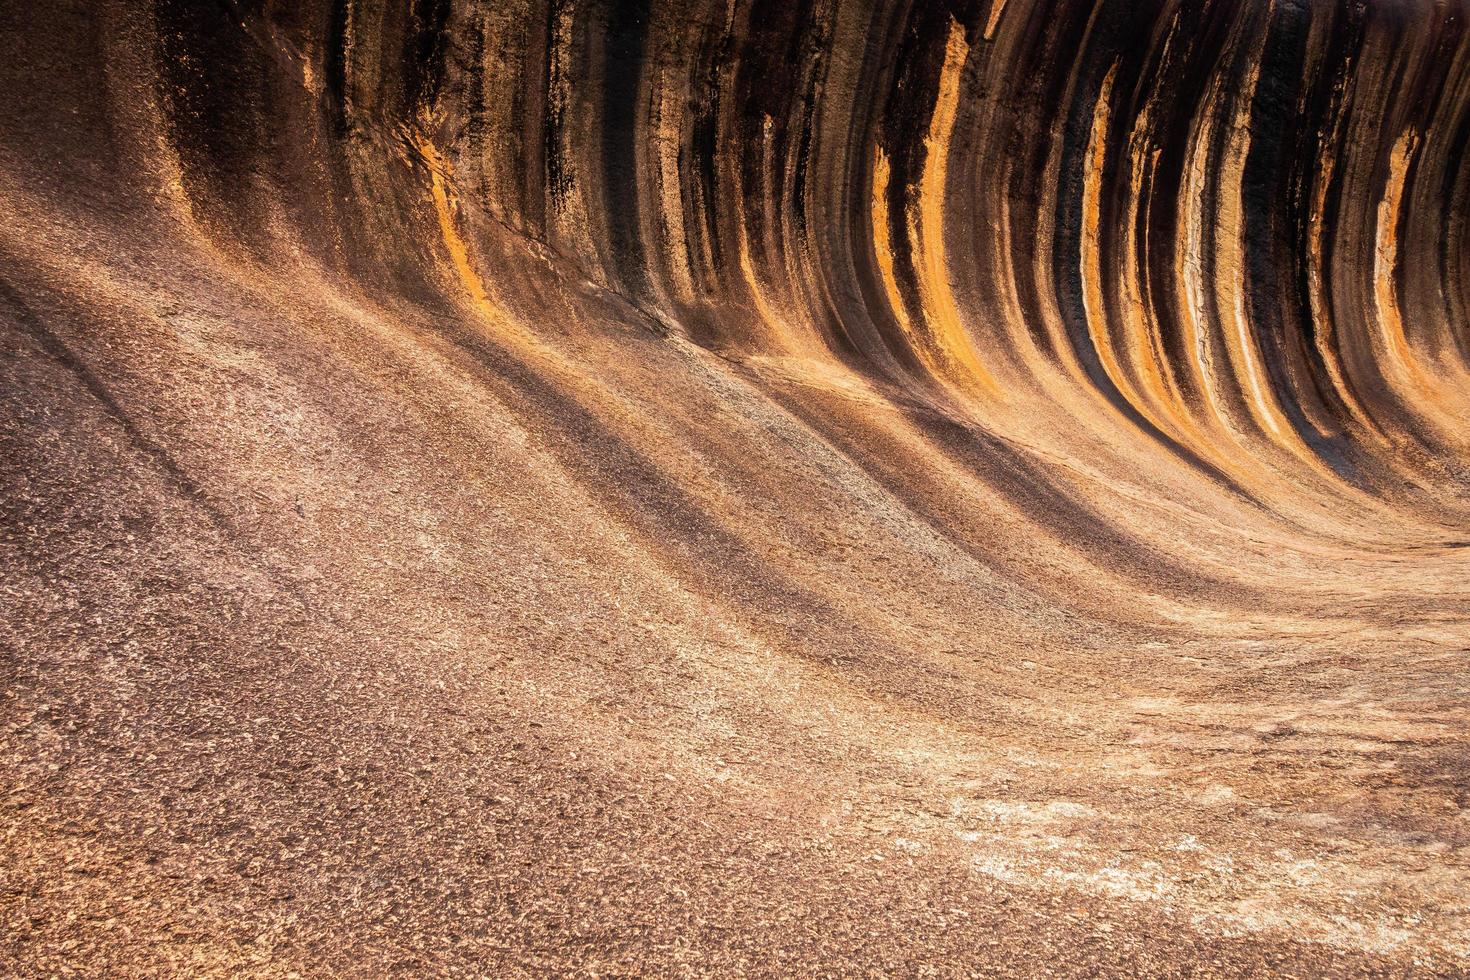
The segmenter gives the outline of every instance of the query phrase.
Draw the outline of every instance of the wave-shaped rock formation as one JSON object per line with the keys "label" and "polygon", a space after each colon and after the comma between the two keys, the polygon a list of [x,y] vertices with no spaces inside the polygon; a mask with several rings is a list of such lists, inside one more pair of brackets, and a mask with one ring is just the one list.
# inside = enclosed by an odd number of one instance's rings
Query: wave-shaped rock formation
{"label": "wave-shaped rock formation", "polygon": [[1284,0],[51,0],[0,4],[0,671],[0,958],[24,973],[632,973],[1447,973],[1470,968],[1470,664],[1470,10],[1463,2]]}

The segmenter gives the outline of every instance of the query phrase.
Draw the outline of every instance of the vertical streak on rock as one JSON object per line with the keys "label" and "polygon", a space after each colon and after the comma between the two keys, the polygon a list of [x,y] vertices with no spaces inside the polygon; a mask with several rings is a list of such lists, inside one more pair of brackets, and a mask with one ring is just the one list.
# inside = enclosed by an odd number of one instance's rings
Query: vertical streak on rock
{"label": "vertical streak on rock", "polygon": [[914,350],[922,350],[922,340],[918,335],[909,316],[897,277],[891,239],[891,229],[888,197],[891,169],[888,159],[880,145],[874,151],[871,203],[871,218],[873,233],[873,245],[880,274],[890,309],[904,335]]}
{"label": "vertical streak on rock", "polygon": [[1208,306],[1205,266],[1206,232],[1206,198],[1209,191],[1210,148],[1214,143],[1216,86],[1211,85],[1197,110],[1184,160],[1184,174],[1179,187],[1178,206],[1182,216],[1183,232],[1175,243],[1175,272],[1178,294],[1178,310],[1187,356],[1185,366],[1204,397],[1206,409],[1215,417],[1224,419],[1215,365],[1208,339]]}
{"label": "vertical streak on rock", "polygon": [[[1331,128],[1321,134],[1314,154],[1310,201],[1306,221],[1306,254],[1308,313],[1312,344],[1328,384],[1351,421],[1376,438],[1383,439],[1383,433],[1358,395],[1345,370],[1331,288],[1331,239],[1333,228],[1330,213],[1334,183],[1339,179],[1336,148],[1342,139],[1342,116],[1335,114]],[[1334,83],[1335,95],[1341,95],[1341,83]]]}
{"label": "vertical streak on rock", "polygon": [[444,246],[449,255],[454,273],[475,307],[491,319],[496,319],[496,312],[483,281],[472,265],[467,246],[457,227],[448,181],[448,164],[441,157],[432,142],[422,135],[416,135],[414,142],[428,169],[431,193],[438,225]]}
{"label": "vertical streak on rock", "polygon": [[670,79],[663,75],[657,88],[660,94],[656,118],[653,123],[653,136],[658,167],[660,227],[666,241],[662,251],[663,259],[673,283],[675,298],[680,303],[691,303],[695,298],[690,266],[690,255],[684,221],[688,212],[681,177],[684,92]]}
{"label": "vertical streak on rock", "polygon": [[642,245],[639,234],[641,208],[638,151],[641,142],[639,121],[645,45],[648,30],[649,0],[615,0],[608,19],[603,80],[604,93],[601,144],[604,184],[602,197],[615,276],[634,296],[640,296],[647,290]]}
{"label": "vertical streak on rock", "polygon": [[1083,305],[1089,333],[1103,368],[1118,389],[1130,403],[1156,425],[1160,423],[1139,397],[1119,363],[1110,335],[1104,289],[1104,272],[1102,258],[1102,197],[1112,90],[1117,67],[1115,63],[1105,76],[1094,109],[1093,120],[1084,167],[1080,246]]}
{"label": "vertical streak on rock", "polygon": [[925,143],[925,163],[916,198],[909,207],[908,226],[918,287],[929,332],[941,364],[960,381],[991,395],[998,393],[995,383],[977,356],[972,342],[961,322],[949,279],[944,237],[946,187],[949,150],[960,92],[961,78],[969,51],[964,25],[951,18],[937,97]]}
{"label": "vertical streak on rock", "polygon": [[1278,419],[1279,410],[1267,400],[1268,385],[1259,361],[1247,311],[1246,265],[1244,255],[1244,225],[1243,176],[1250,145],[1250,105],[1258,78],[1258,64],[1253,60],[1243,83],[1233,96],[1234,104],[1217,170],[1216,209],[1213,244],[1214,306],[1222,320],[1229,316],[1230,328],[1221,323],[1223,341],[1234,373],[1249,394],[1247,413],[1279,442],[1287,437]]}
{"label": "vertical streak on rock", "polygon": [[989,14],[984,32],[984,38],[988,41],[993,39],[1007,0],[992,0]]}
{"label": "vertical streak on rock", "polygon": [[[755,304],[759,316],[768,329],[770,336],[777,338],[784,344],[789,344],[791,317],[778,308],[753,264],[748,230],[743,215],[734,222],[739,266],[746,285]],[[769,149],[769,116],[763,129],[763,149]],[[749,190],[742,190],[742,200],[748,199]],[[768,173],[768,168],[761,167],[762,174]]]}
{"label": "vertical streak on rock", "polygon": [[345,134],[351,114],[346,82],[348,62],[352,37],[352,21],[353,11],[352,0],[333,0],[329,16],[324,58],[325,62],[325,86],[328,97],[329,112],[338,136]]}
{"label": "vertical streak on rock", "polygon": [[1406,175],[1417,143],[1416,134],[1410,129],[1404,131],[1394,145],[1390,158],[1388,178],[1376,212],[1376,239],[1373,264],[1374,294],[1382,351],[1387,366],[1399,385],[1421,384],[1424,380],[1408,343],[1397,297],[1397,279],[1399,259],[1398,231],[1401,215]]}
{"label": "vertical streak on rock", "polygon": [[1129,172],[1129,193],[1123,232],[1120,283],[1120,311],[1124,356],[1133,367],[1138,389],[1143,401],[1153,407],[1156,418],[1167,418],[1175,424],[1187,424],[1187,414],[1177,400],[1177,392],[1170,378],[1168,361],[1160,346],[1152,309],[1146,301],[1148,290],[1144,278],[1148,269],[1147,263],[1139,261],[1148,251],[1146,209],[1153,184],[1153,172],[1158,153],[1148,144],[1149,117],[1146,108],[1135,122],[1127,156]]}
{"label": "vertical streak on rock", "polygon": [[547,17],[546,96],[543,147],[548,235],[554,227],[558,238],[571,240],[581,246],[576,230],[586,223],[585,209],[574,203],[573,190],[576,178],[576,164],[566,144],[569,112],[574,99],[573,79],[575,57],[573,46],[577,0],[549,0]]}

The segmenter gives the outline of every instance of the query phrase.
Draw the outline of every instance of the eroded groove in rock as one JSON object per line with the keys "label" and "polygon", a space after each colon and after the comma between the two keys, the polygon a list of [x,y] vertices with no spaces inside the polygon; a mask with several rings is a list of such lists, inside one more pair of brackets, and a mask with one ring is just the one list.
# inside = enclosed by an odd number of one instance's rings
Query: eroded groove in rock
{"label": "eroded groove in rock", "polygon": [[631,972],[1032,972],[1042,959],[1073,972],[1452,973],[1469,969],[1466,668],[1470,629],[1470,9],[1459,0],[1356,3],[1201,0],[57,0],[0,5],[0,522],[1,960],[25,972]]}

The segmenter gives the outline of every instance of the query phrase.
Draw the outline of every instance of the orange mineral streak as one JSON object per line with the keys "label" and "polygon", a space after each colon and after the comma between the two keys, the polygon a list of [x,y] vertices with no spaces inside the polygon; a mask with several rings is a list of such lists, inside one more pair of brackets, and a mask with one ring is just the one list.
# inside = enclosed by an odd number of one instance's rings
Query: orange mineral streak
{"label": "orange mineral streak", "polygon": [[1006,0],[993,0],[990,9],[983,37],[988,41],[994,38],[1001,16],[1006,4]]}
{"label": "orange mineral streak", "polygon": [[[758,271],[752,258],[750,237],[744,221],[735,222],[739,266],[759,318],[766,327],[771,345],[783,352],[800,352],[815,353],[817,349],[808,337],[800,336],[796,328],[796,320],[777,296],[773,296],[770,288]],[[770,151],[768,138],[762,146],[768,156]],[[767,118],[765,131],[769,132],[769,118]],[[770,172],[767,166],[762,172]]]}
{"label": "orange mineral streak", "polygon": [[1327,213],[1327,198],[1336,170],[1336,160],[1325,152],[1319,159],[1308,220],[1308,244],[1306,258],[1308,278],[1308,313],[1314,326],[1313,335],[1314,345],[1336,397],[1340,399],[1353,421],[1366,436],[1381,444],[1386,443],[1387,438],[1348,382],[1337,343],[1339,339],[1326,283],[1326,263],[1324,253],[1324,241],[1328,234]]}
{"label": "orange mineral streak", "polygon": [[679,89],[671,83],[660,86],[661,94],[657,116],[655,143],[658,165],[658,196],[660,225],[668,243],[661,253],[673,280],[673,293],[677,300],[686,302],[694,298],[694,288],[685,229],[685,220],[679,162],[681,149],[679,128],[681,123]]}
{"label": "orange mineral streak", "polygon": [[[1250,104],[1258,81],[1260,49],[1256,48],[1241,91],[1227,95],[1218,89],[1208,95],[1209,105],[1189,150],[1187,177],[1181,192],[1186,231],[1179,244],[1182,319],[1197,355],[1190,363],[1199,367],[1196,376],[1216,419],[1230,431],[1232,440],[1249,445],[1253,429],[1320,478],[1336,479],[1328,466],[1307,446],[1285,418],[1273,394],[1251,326],[1247,297],[1243,187],[1244,170],[1250,147]],[[1225,122],[1225,141],[1210,173],[1211,150],[1216,134],[1215,114],[1218,101],[1229,98],[1230,115]],[[1245,466],[1220,456],[1212,446],[1204,451],[1227,470],[1239,473],[1260,467],[1266,460],[1259,458]],[[1217,208],[1208,223],[1203,212],[1204,187],[1215,185]],[[1274,479],[1247,478],[1263,495],[1276,496],[1281,491]],[[1206,278],[1200,258],[1208,251],[1213,255],[1213,280]],[[1239,391],[1242,416],[1227,391]]]}
{"label": "orange mineral streak", "polygon": [[[1133,230],[1136,226],[1136,211],[1129,214],[1123,270],[1122,322],[1128,360],[1140,366],[1143,384],[1136,384],[1114,345],[1105,299],[1102,245],[1104,238],[1101,201],[1113,80],[1116,66],[1107,73],[1096,104],[1084,175],[1081,248],[1083,297],[1090,335],[1101,364],[1124,398],[1148,421],[1227,471],[1231,464],[1217,453],[1183,407],[1158,365],[1162,361],[1146,322],[1139,284]],[[1136,162],[1133,178],[1134,205],[1142,177],[1142,163]]]}
{"label": "orange mineral streak", "polygon": [[[1145,142],[1135,136],[1131,141],[1127,159],[1130,170],[1129,195],[1125,226],[1119,301],[1124,324],[1124,348],[1138,376],[1137,388],[1153,407],[1157,416],[1168,416],[1177,424],[1192,424],[1179,399],[1167,358],[1162,350],[1151,306],[1144,300],[1147,292],[1143,267],[1139,260],[1140,249],[1146,248],[1145,188],[1158,151],[1150,151]],[[1141,132],[1147,121],[1146,111],[1141,118],[1135,133]]]}
{"label": "orange mineral streak", "polygon": [[1258,68],[1251,68],[1244,91],[1235,94],[1236,110],[1231,121],[1217,177],[1220,199],[1218,219],[1215,225],[1215,303],[1218,315],[1230,326],[1221,332],[1234,375],[1244,381],[1251,417],[1279,443],[1285,443],[1287,426],[1269,391],[1269,379],[1265,378],[1247,312],[1247,285],[1245,277],[1243,201],[1243,175],[1250,144],[1249,107],[1258,77]]}
{"label": "orange mineral streak", "polygon": [[1398,228],[1406,176],[1417,141],[1415,132],[1408,128],[1397,140],[1390,155],[1389,174],[1376,214],[1376,244],[1374,256],[1374,295],[1382,351],[1396,383],[1427,388],[1426,379],[1409,344],[1396,295],[1398,266]]}
{"label": "orange mineral streak", "polygon": [[949,147],[957,114],[962,73],[970,50],[962,23],[952,20],[935,104],[926,141],[926,161],[916,195],[909,203],[906,223],[927,332],[928,345],[935,351],[931,364],[969,392],[994,397],[1001,394],[993,378],[978,357],[971,336],[963,324],[950,281],[944,236]]}
{"label": "orange mineral streak", "polygon": [[1193,356],[1186,359],[1188,370],[1205,397],[1207,405],[1218,418],[1219,404],[1214,377],[1214,368],[1207,345],[1202,315],[1207,306],[1202,263],[1204,224],[1203,203],[1207,181],[1207,149],[1211,141],[1213,126],[1207,107],[1191,140],[1186,157],[1186,168],[1179,195],[1179,206],[1183,217],[1184,233],[1176,242],[1176,267],[1178,271],[1178,303],[1187,346]]}
{"label": "orange mineral streak", "polygon": [[1154,424],[1162,427],[1165,423],[1135,388],[1119,361],[1108,326],[1108,313],[1105,302],[1102,244],[1103,239],[1101,191],[1107,150],[1106,142],[1109,116],[1109,105],[1116,66],[1105,77],[1095,108],[1084,177],[1081,246],[1083,297],[1089,332],[1105,372],[1128,401]]}
{"label": "orange mineral streak", "polygon": [[1374,319],[1379,327],[1375,344],[1387,383],[1399,392],[1404,401],[1414,406],[1413,413],[1423,424],[1451,444],[1463,444],[1467,416],[1466,393],[1461,386],[1446,384],[1441,377],[1465,377],[1465,373],[1451,369],[1439,377],[1433,367],[1426,366],[1409,340],[1399,302],[1398,289],[1401,268],[1399,226],[1403,210],[1406,179],[1421,139],[1413,129],[1408,129],[1397,139],[1390,156],[1388,178],[1377,209],[1373,272]]}
{"label": "orange mineral streak", "polygon": [[1222,339],[1233,375],[1246,394],[1245,405],[1250,418],[1271,442],[1324,479],[1335,480],[1333,472],[1303,440],[1285,416],[1273,390],[1256,339],[1247,302],[1248,284],[1246,279],[1244,173],[1250,149],[1250,104],[1259,80],[1260,50],[1257,46],[1243,89],[1233,95],[1235,105],[1216,179],[1219,198],[1215,236],[1215,306],[1222,321]]}
{"label": "orange mineral streak", "polygon": [[917,352],[925,351],[927,347],[912,322],[899,286],[892,247],[888,192],[891,170],[889,162],[881,146],[874,150],[873,177],[871,204],[871,222],[875,255],[890,309],[904,335],[908,338]]}
{"label": "orange mineral streak", "polygon": [[417,132],[414,136],[414,144],[424,160],[430,176],[430,190],[443,243],[449,255],[452,268],[458,281],[478,309],[492,319],[500,319],[500,311],[491,301],[483,281],[471,262],[468,247],[457,227],[449,180],[451,169],[447,161],[443,160],[431,140]]}

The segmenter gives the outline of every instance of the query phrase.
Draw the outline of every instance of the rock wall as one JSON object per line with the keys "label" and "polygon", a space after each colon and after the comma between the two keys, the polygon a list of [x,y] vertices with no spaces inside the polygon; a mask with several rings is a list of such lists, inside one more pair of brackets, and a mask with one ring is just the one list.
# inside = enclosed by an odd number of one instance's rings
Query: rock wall
{"label": "rock wall", "polygon": [[1032,973],[1403,974],[1463,972],[1468,961],[1465,650],[1470,648],[1470,10],[1463,2],[924,0],[51,0],[0,4],[0,957],[30,972],[513,972]]}

